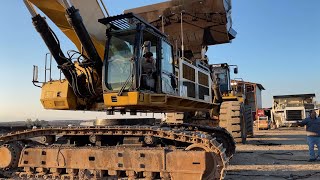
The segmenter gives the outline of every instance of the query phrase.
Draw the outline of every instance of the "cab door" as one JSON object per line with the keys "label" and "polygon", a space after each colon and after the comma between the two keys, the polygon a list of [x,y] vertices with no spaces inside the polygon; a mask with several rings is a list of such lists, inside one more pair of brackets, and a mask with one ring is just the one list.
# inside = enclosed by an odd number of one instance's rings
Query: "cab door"
{"label": "cab door", "polygon": [[161,40],[161,82],[161,86],[162,92],[166,94],[170,94],[175,95],[177,91],[176,90],[175,73],[174,68],[173,49],[171,45],[165,41],[163,40]]}

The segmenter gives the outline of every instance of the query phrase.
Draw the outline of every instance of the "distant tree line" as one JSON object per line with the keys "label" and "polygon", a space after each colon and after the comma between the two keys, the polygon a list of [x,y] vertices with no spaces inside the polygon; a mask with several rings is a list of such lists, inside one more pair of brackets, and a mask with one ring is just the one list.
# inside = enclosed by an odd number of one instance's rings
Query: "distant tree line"
{"label": "distant tree line", "polygon": [[37,119],[33,121],[32,119],[28,118],[26,121],[26,125],[28,128],[37,127],[47,127],[49,126],[49,122],[44,120],[41,120]]}

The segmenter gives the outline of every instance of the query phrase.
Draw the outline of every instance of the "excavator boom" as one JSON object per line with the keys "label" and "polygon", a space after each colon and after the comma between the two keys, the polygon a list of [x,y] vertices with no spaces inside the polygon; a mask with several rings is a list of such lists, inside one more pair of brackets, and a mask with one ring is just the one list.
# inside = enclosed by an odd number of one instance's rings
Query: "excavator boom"
{"label": "excavator boom", "polygon": [[[101,82],[104,51],[105,38],[104,28],[98,23],[97,19],[104,17],[104,13],[98,1],[68,0],[50,0],[46,1],[34,0],[24,0],[25,4],[32,16],[32,20],[35,27],[48,47],[52,55],[56,61],[59,68],[65,76],[69,86],[73,90],[65,89],[57,88],[61,83],[57,81],[51,83],[57,92],[61,92],[72,95],[72,90],[77,99],[70,97],[68,101],[65,100],[58,109],[78,109],[91,108],[94,103],[102,101],[102,87]],[[44,17],[37,13],[34,6],[41,10],[45,15],[51,19],[54,24],[74,43],[78,50],[72,50],[68,51],[66,56],[62,51],[60,41],[54,32],[47,23]],[[51,103],[46,103],[46,101],[55,97],[45,95],[48,93],[45,89],[43,95],[47,97],[42,99],[45,108],[51,108]],[[76,104],[73,101],[81,101],[84,103],[72,107],[64,104]],[[50,87],[47,83],[43,83],[43,88],[44,90],[46,85]],[[96,21],[92,21],[95,17]]]}
{"label": "excavator boom", "polygon": [[[76,8],[80,10],[82,19],[85,26],[99,54],[101,59],[103,59],[104,52],[105,36],[105,27],[99,23],[98,24],[98,19],[105,17],[104,11],[97,0],[70,0],[70,3]],[[27,0],[34,5],[44,13],[63,33],[75,44],[79,51],[82,51],[82,46],[76,33],[71,25],[70,25],[66,16],[66,11],[67,7],[65,7],[63,0],[45,0],[47,1],[39,0]]]}

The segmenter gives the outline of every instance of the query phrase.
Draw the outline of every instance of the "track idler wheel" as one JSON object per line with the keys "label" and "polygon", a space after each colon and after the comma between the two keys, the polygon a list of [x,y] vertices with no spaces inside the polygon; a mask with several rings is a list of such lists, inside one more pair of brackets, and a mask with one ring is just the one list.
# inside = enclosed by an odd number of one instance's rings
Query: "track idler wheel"
{"label": "track idler wheel", "polygon": [[0,146],[0,174],[2,174],[5,176],[7,176],[10,171],[15,169],[18,168],[18,165],[20,157],[21,152],[23,148],[23,145],[18,143],[7,143],[9,144],[4,144]]}
{"label": "track idler wheel", "polygon": [[13,143],[9,143],[11,144],[5,144],[0,146],[0,155],[1,159],[0,164],[0,168],[4,169],[9,168],[16,168],[18,165],[19,160],[21,151],[22,151],[22,146],[19,144]]}
{"label": "track idler wheel", "polygon": [[203,146],[199,144],[193,144],[189,146],[184,150],[191,151],[204,151],[208,152],[208,154],[207,158],[208,158],[212,161],[207,161],[211,163],[208,163],[206,164],[207,168],[206,172],[203,174],[202,179],[205,180],[213,180],[217,179],[216,175],[217,171],[221,171],[215,168],[217,168],[220,166],[218,161],[217,154],[211,151],[211,149],[205,146]]}
{"label": "track idler wheel", "polygon": [[40,142],[43,144],[48,144],[49,145],[53,144],[56,140],[56,136],[42,136]]}

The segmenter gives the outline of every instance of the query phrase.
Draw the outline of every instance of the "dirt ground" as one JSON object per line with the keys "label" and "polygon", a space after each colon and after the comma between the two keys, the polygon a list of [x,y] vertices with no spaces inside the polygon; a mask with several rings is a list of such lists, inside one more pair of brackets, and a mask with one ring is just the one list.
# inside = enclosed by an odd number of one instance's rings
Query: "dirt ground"
{"label": "dirt ground", "polygon": [[248,179],[253,180],[259,179],[292,180],[304,179],[311,180],[316,180],[320,179],[320,161],[314,162],[308,162],[309,157],[308,148],[306,140],[306,133],[304,129],[305,128],[296,127],[286,128],[272,130],[261,130],[255,132],[254,138],[249,138],[247,144],[244,145],[240,144],[237,145],[237,152],[232,159],[228,168],[226,179],[229,180],[237,180],[241,179],[246,180]]}

